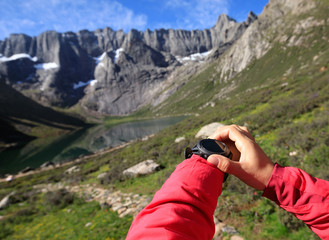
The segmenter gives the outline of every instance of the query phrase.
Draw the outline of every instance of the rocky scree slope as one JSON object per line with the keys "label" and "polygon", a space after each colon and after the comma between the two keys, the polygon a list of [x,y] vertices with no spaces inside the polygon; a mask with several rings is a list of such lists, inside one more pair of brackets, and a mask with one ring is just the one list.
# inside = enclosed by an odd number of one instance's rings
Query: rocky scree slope
{"label": "rocky scree slope", "polygon": [[[99,29],[93,32],[83,30],[77,33],[70,32],[64,33],[59,33],[52,31],[45,32],[36,37],[32,37],[22,34],[13,34],[0,43],[0,81],[12,87],[27,96],[45,105],[64,107],[72,106],[79,102],[89,112],[114,115],[123,115],[131,113],[152,102],[157,97],[162,85],[174,70],[184,65],[184,61],[195,59],[195,53],[205,53],[213,49],[220,49],[219,55],[233,44],[258,17],[251,12],[246,22],[238,23],[226,15],[220,15],[215,26],[209,29],[188,31],[182,30],[163,29],[141,32],[133,29],[127,34],[122,31],[115,31],[109,28]],[[192,58],[183,58],[192,55]]]}
{"label": "rocky scree slope", "polygon": [[[193,80],[188,81],[182,77],[177,79],[181,79],[170,85],[160,94],[159,98],[165,95],[165,100],[158,104],[153,110],[155,113],[168,114],[176,114],[182,111],[191,112],[209,106],[214,106],[215,102],[220,100],[229,98],[240,91],[250,89],[254,87],[258,88],[265,84],[270,84],[258,79],[247,82],[246,79],[236,78],[241,72],[248,70],[250,65],[263,57],[278,45],[285,49],[291,48],[302,49],[306,46],[312,36],[313,29],[317,27],[326,27],[329,21],[326,16],[320,14],[324,1],[314,1],[298,0],[294,1],[270,0],[260,15],[231,47],[221,54],[217,60],[203,64],[200,68],[188,77]],[[274,69],[262,69],[264,76],[273,73]],[[216,56],[218,49],[208,57]],[[184,106],[184,109],[177,107],[173,108],[170,106]]]}
{"label": "rocky scree slope", "polygon": [[289,41],[292,43],[287,45],[301,45],[291,37],[293,36],[288,37],[286,33],[288,29],[297,27],[296,24],[296,19],[308,13],[317,7],[317,1],[313,1],[297,0],[293,1],[275,0],[270,0],[257,20],[243,35],[225,55],[221,59],[218,69],[221,73],[220,77],[225,81],[244,69],[250,63],[254,60],[262,57],[273,47],[276,42],[284,43]]}

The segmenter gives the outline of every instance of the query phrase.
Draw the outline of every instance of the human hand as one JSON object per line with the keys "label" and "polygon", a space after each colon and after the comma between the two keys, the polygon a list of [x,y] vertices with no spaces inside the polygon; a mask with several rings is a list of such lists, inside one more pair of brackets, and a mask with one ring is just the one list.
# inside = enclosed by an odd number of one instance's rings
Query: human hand
{"label": "human hand", "polygon": [[233,175],[237,177],[248,185],[259,190],[264,190],[272,174],[274,168],[274,164],[267,156],[259,146],[246,127],[232,125],[218,128],[209,138],[215,139],[224,142],[229,148],[233,154],[233,158],[232,160],[220,155],[212,155],[208,157],[207,161],[217,166],[218,169],[222,171]]}

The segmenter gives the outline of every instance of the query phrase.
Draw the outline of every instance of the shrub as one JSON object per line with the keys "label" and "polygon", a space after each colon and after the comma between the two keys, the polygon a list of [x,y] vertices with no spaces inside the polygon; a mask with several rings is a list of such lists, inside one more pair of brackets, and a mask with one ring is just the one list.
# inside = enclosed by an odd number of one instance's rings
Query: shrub
{"label": "shrub", "polygon": [[318,146],[315,146],[312,150],[308,156],[307,154],[306,160],[307,164],[312,165],[316,167],[320,167],[325,163],[328,161],[329,152],[329,148],[327,145],[323,144],[322,144]]}
{"label": "shrub", "polygon": [[13,233],[13,229],[7,225],[6,221],[2,221],[4,220],[0,221],[0,239],[4,239],[5,238]]}
{"label": "shrub", "polygon": [[47,207],[49,209],[59,208],[60,209],[65,207],[70,204],[72,204],[74,200],[74,196],[73,193],[68,192],[66,189],[59,189],[59,190],[51,192],[47,192],[44,197],[44,203]]}
{"label": "shrub", "polygon": [[110,170],[105,176],[100,179],[100,184],[106,185],[107,184],[112,184],[116,182],[121,181],[124,179],[123,174],[122,175],[123,170],[122,166],[118,165],[114,166],[112,166]]}
{"label": "shrub", "polygon": [[284,210],[278,208],[278,215],[280,223],[282,224],[290,230],[297,230],[305,226],[304,222],[298,219],[292,214]]}

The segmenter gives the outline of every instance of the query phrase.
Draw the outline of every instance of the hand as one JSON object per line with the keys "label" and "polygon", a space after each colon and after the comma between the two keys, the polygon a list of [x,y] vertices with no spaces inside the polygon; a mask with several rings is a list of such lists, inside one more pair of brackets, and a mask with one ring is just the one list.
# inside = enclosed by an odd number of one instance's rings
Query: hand
{"label": "hand", "polygon": [[237,177],[248,185],[259,190],[264,190],[272,174],[274,168],[274,164],[267,156],[255,141],[249,132],[247,128],[235,125],[219,127],[214,134],[209,137],[223,142],[227,145],[233,154],[233,158],[232,160],[220,155],[213,155],[209,156],[207,161],[217,166],[222,171],[233,175]]}

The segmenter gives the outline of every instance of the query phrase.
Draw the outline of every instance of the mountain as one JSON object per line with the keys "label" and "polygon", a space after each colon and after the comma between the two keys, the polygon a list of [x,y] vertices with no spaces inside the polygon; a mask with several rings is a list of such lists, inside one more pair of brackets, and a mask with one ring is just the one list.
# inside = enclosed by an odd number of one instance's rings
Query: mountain
{"label": "mountain", "polygon": [[252,22],[256,20],[257,16],[251,12],[245,22],[239,23],[224,14],[219,17],[215,26],[209,29],[188,31],[182,30],[163,29],[141,32],[133,29],[127,34],[122,31],[115,31],[109,28],[101,29],[92,32],[85,30],[75,33],[71,32],[59,33],[53,31],[45,32],[35,38],[22,34],[13,34],[8,38],[0,42],[0,80],[30,98],[44,105],[50,106],[69,107],[78,103],[89,112],[113,115],[124,115],[129,114],[151,103],[158,96],[164,82],[168,80],[172,72],[181,67],[190,59],[203,59],[211,49],[221,49],[218,56],[227,49],[242,35]]}
{"label": "mountain", "polygon": [[[174,81],[165,83],[159,98],[165,98],[162,102],[154,102],[151,110],[157,114],[173,114],[198,112],[207,107],[213,106],[221,100],[238,98],[245,91],[250,91],[274,84],[290,84],[285,80],[315,63],[312,58],[317,59],[317,64],[320,64],[320,56],[324,57],[327,53],[325,47],[328,43],[327,31],[328,25],[327,16],[319,6],[326,5],[321,1],[312,1],[298,0],[294,1],[272,0],[265,7],[263,11],[258,17],[245,31],[239,39],[217,59],[212,57],[217,55],[218,48],[209,56],[212,60],[199,66],[198,70],[187,72],[176,72]],[[322,61],[324,70],[327,63]],[[254,73],[251,69],[257,69]],[[305,54],[308,49],[309,53]]]}
{"label": "mountain", "polygon": [[43,106],[24,95],[10,86],[0,82],[0,127],[1,131],[0,138],[0,148],[3,143],[11,145],[14,145],[28,141],[38,137],[38,134],[31,134],[32,129],[36,126],[43,126],[43,131],[51,131],[55,130],[65,132],[88,126],[82,119],[59,112],[47,107]]}
{"label": "mountain", "polygon": [[[190,114],[185,120],[158,133],[152,137],[134,142],[127,147],[109,152],[101,152],[89,157],[55,169],[20,178],[8,183],[1,183],[0,199],[13,198],[10,206],[2,211],[3,218],[0,227],[0,238],[6,239],[47,238],[55,235],[59,238],[71,239],[88,237],[98,239],[102,233],[105,237],[117,239],[125,238],[133,218],[130,214],[121,218],[118,213],[122,211],[112,201],[115,197],[122,206],[121,192],[134,197],[131,201],[136,208],[136,196],[151,196],[160,188],[184,157],[184,148],[194,146],[200,139],[195,136],[203,126],[215,122],[226,124],[237,124],[247,126],[257,142],[271,160],[283,166],[290,166],[300,168],[315,177],[329,181],[329,83],[329,2],[325,0],[271,0],[260,15],[228,49],[222,51],[225,46],[213,49],[203,62],[190,60],[203,55],[187,55],[185,59],[175,58],[183,61],[168,74],[167,79],[163,82],[158,96],[140,114],[159,115]],[[274,203],[262,197],[262,193],[247,186],[234,176],[230,176],[225,183],[214,214],[216,229],[215,239],[222,238],[261,239],[319,239],[305,224],[283,210]],[[121,172],[147,159],[152,159],[162,166],[156,173],[131,179],[122,178]],[[73,189],[79,189],[88,199],[88,203],[80,198],[72,200]],[[18,94],[11,86],[4,85],[9,88],[6,92]],[[0,91],[0,99],[4,95],[4,101],[13,94],[3,95]],[[99,202],[90,201],[91,192]],[[56,228],[48,226],[61,226],[61,232]],[[129,57],[120,53],[119,62],[121,57]],[[61,191],[55,191],[59,188],[66,188]],[[16,103],[12,108],[19,107]]]}

